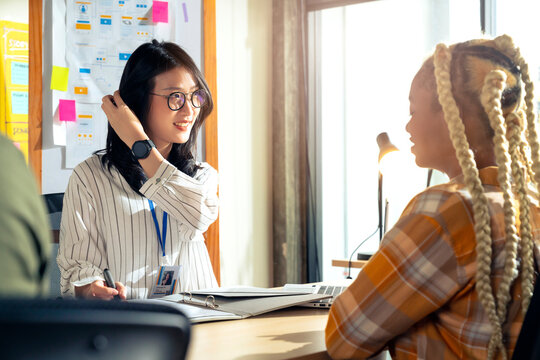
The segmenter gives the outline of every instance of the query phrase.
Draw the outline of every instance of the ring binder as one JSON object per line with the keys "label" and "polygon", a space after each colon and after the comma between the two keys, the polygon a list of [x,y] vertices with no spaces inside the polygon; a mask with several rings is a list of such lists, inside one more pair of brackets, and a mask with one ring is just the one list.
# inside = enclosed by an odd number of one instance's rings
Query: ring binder
{"label": "ring binder", "polygon": [[241,319],[308,302],[332,297],[332,295],[316,294],[307,294],[304,292],[294,292],[276,289],[270,289],[251,287],[241,287],[237,288],[220,288],[186,291],[171,295],[165,296],[159,299],[135,300],[129,301],[141,301],[145,302],[152,301],[166,301],[172,304],[176,303],[179,309],[185,312],[192,323],[197,323],[209,321]]}
{"label": "ring binder", "polygon": [[[215,299],[213,295],[210,295],[206,297],[205,302],[205,306],[209,307],[213,309],[215,309],[219,307],[220,306],[215,303]],[[208,304],[210,297],[212,301],[212,304]]]}
{"label": "ring binder", "polygon": [[[180,301],[187,304],[190,304],[202,306],[213,309],[217,309],[219,306],[216,302],[215,297],[212,295],[208,295],[204,300],[204,304],[202,300],[194,299],[192,293],[188,291],[185,292],[182,292],[182,297]],[[187,300],[186,296],[188,296]]]}

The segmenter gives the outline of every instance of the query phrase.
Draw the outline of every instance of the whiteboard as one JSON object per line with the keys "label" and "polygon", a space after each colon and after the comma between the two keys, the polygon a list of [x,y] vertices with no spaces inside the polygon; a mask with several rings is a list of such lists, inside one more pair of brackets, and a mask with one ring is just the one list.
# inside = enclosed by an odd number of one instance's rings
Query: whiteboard
{"label": "whiteboard", "polygon": [[[43,18],[43,95],[42,190],[43,194],[64,192],[74,165],[88,156],[93,150],[104,148],[107,125],[107,121],[100,108],[100,99],[108,91],[112,92],[117,88],[123,66],[120,55],[112,56],[115,49],[124,54],[128,53],[141,43],[154,39],[175,42],[190,54],[202,71],[203,42],[202,25],[202,0],[163,0],[158,5],[168,4],[168,22],[153,22],[154,0],[54,0],[44,1]],[[84,43],[85,39],[100,49],[105,49],[104,54],[107,59],[113,59],[102,77],[111,80],[104,86],[85,85],[88,79],[81,76],[81,68],[91,68],[82,66],[73,50],[75,42]],[[69,78],[67,91],[51,90],[50,86],[53,66],[69,68]],[[76,104],[77,114],[74,122],[60,121],[59,103],[61,99]],[[134,19],[133,35],[121,27],[119,20],[130,16]],[[78,141],[76,135],[85,135],[87,131],[93,135],[91,142]],[[136,33],[145,21],[146,30],[152,27],[152,31],[144,31],[141,42]],[[74,89],[86,87],[89,95],[84,101],[80,91],[76,93]],[[91,58],[91,66],[95,74],[99,73],[99,65]],[[78,118],[84,115],[83,119],[93,119],[89,124]],[[119,36],[126,40],[119,47],[118,42]],[[83,30],[88,30],[86,24],[90,24],[91,30],[87,35]],[[197,145],[202,146],[201,137]],[[147,18],[138,22],[137,18]],[[100,55],[92,54],[97,59]]]}

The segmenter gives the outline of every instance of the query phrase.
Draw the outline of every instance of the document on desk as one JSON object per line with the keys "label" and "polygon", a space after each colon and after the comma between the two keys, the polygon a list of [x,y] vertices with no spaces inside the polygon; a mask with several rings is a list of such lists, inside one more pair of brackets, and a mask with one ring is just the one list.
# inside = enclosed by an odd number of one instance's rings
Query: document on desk
{"label": "document on desk", "polygon": [[228,287],[214,288],[190,291],[192,295],[219,296],[229,298],[261,297],[270,297],[281,296],[300,295],[307,294],[307,291],[299,291],[296,289],[291,290],[289,289],[274,289],[253,287],[242,286],[238,287]]}
{"label": "document on desk", "polygon": [[141,300],[144,301],[159,301],[161,304],[164,301],[184,312],[192,323],[198,323],[210,321],[241,319],[262,314],[307,302],[331,297],[331,295],[307,294],[302,292],[274,289],[270,289],[250,287],[236,287],[234,288],[218,288],[193,291],[189,293],[175,294],[152,300]]}
{"label": "document on desk", "polygon": [[242,319],[242,316],[223,311],[217,310],[202,306],[202,307],[175,301],[165,301],[160,298],[157,299],[139,299],[129,300],[130,302],[149,303],[153,303],[161,305],[165,304],[175,308],[183,312],[192,323],[197,323],[213,321]]}

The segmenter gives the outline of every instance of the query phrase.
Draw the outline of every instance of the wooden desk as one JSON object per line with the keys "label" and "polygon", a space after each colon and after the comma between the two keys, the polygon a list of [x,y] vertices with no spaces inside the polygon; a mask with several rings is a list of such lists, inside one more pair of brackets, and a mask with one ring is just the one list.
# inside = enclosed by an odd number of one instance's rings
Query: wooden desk
{"label": "wooden desk", "polygon": [[329,310],[311,308],[293,307],[258,316],[240,320],[220,321],[192,325],[192,337],[187,357],[188,360],[208,359],[240,359],[244,360],[289,359],[330,359],[326,351],[324,339],[324,329],[326,325]]}
{"label": "wooden desk", "polygon": [[[332,262],[332,266],[337,267],[344,267],[348,268],[349,266],[349,261],[345,259],[341,260],[342,259],[333,259]],[[365,260],[352,260],[351,263],[351,268],[361,268],[368,262]]]}

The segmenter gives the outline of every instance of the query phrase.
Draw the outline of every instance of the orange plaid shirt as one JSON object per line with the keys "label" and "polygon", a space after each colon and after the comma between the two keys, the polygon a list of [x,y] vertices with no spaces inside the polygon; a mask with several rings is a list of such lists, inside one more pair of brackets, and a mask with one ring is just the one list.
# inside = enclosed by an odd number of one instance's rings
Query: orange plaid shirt
{"label": "orange plaid shirt", "polygon": [[[379,250],[366,265],[346,291],[337,298],[330,310],[326,331],[326,344],[329,354],[335,359],[367,358],[388,347],[393,358],[398,359],[485,359],[491,331],[489,320],[480,303],[475,289],[476,259],[476,249],[471,197],[464,184],[462,177],[458,177],[445,184],[432,187],[417,195],[408,205],[397,223],[385,236]],[[503,196],[498,185],[496,167],[491,167],[480,170],[480,176],[488,199],[492,231],[494,260],[492,266],[493,285],[496,290],[501,278],[504,262],[504,231]],[[507,350],[512,354],[523,322],[520,299],[520,277],[512,289],[512,300],[508,307],[508,320],[503,326]],[[539,251],[540,237],[540,211],[537,200],[532,198],[531,226],[535,243],[536,268],[540,263]]]}

